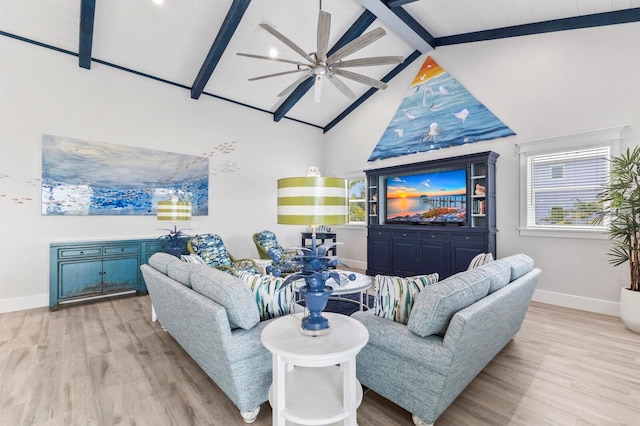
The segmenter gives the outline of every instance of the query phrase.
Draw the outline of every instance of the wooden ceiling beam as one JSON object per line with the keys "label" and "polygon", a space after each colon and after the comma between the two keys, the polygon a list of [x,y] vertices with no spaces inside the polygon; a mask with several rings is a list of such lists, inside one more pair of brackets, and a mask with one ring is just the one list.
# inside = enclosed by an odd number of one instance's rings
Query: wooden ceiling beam
{"label": "wooden ceiling beam", "polygon": [[[323,128],[323,133],[327,133],[332,128],[336,125],[360,105],[375,93],[378,89],[372,87],[348,107],[334,119]],[[417,49],[409,56],[402,63],[398,65],[380,80],[387,83],[422,55]]]}
{"label": "wooden ceiling beam", "polygon": [[388,0],[384,2],[391,8],[394,8],[399,7],[405,4],[411,3],[416,1],[418,0]]}
{"label": "wooden ceiling beam", "polygon": [[251,1],[252,0],[233,0],[221,27],[217,35],[191,88],[191,98],[198,99],[202,93],[211,76],[237,28]]}
{"label": "wooden ceiling beam", "polygon": [[79,38],[79,66],[86,69],[90,69],[91,65],[92,46],[94,26],[96,0],[82,0],[81,4]]}
{"label": "wooden ceiling beam", "polygon": [[628,9],[552,20],[520,25],[487,30],[441,37],[435,39],[435,46],[440,46],[482,41],[554,32],[587,28],[602,26],[636,22],[640,21],[640,8]]}

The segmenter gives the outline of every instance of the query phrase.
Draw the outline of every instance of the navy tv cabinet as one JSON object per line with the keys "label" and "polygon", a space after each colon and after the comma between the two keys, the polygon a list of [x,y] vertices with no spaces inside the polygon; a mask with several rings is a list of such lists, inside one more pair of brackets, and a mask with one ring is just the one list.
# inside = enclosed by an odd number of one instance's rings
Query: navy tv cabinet
{"label": "navy tv cabinet", "polygon": [[[441,279],[467,269],[469,263],[477,254],[490,252],[496,258],[496,198],[495,179],[496,161],[499,154],[490,151],[480,153],[376,169],[366,170],[367,184],[367,275],[380,274],[402,276],[408,276],[438,272]],[[385,223],[386,211],[385,180],[389,177],[425,173],[442,172],[462,168],[467,170],[466,219],[465,225],[453,224],[418,225]]]}
{"label": "navy tv cabinet", "polygon": [[[50,296],[49,307],[52,311],[57,309],[59,304],[129,293],[146,294],[147,290],[140,271],[140,264],[148,262],[149,257],[157,252],[170,252],[170,244],[168,240],[155,238],[149,239],[95,241],[54,243],[50,244]],[[186,247],[186,238],[181,246]]]}

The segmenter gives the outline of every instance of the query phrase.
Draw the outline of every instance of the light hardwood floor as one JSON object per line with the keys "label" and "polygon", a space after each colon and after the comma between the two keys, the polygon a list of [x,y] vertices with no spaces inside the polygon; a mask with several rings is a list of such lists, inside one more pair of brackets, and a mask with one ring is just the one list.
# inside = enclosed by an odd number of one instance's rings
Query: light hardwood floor
{"label": "light hardwood floor", "polygon": [[[150,321],[150,301],[148,296],[122,298],[65,306],[55,313],[45,308],[0,314],[0,425],[243,425],[237,409],[160,326]],[[436,422],[436,426],[455,425],[640,425],[640,336],[625,329],[619,318],[533,303],[520,332],[465,390]],[[369,390],[358,411],[359,426],[412,425],[412,415]],[[265,403],[255,425],[271,425],[271,409]]]}

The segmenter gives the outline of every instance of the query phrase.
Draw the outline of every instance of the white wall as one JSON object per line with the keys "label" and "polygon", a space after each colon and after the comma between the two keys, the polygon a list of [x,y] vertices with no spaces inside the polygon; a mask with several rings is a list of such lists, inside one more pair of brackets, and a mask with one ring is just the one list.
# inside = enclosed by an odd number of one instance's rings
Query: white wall
{"label": "white wall", "polygon": [[[518,231],[519,205],[519,159],[514,146],[515,142],[627,124],[623,134],[623,148],[640,144],[640,57],[637,53],[637,41],[640,37],[640,23],[627,24],[491,41],[438,48],[431,56],[515,132],[517,136],[369,163],[367,159],[386,127],[424,59],[419,59],[394,80],[386,91],[379,92],[325,135],[325,161],[327,174],[351,173],[355,171],[491,150],[500,154],[497,165],[497,253],[499,257],[521,252],[529,254],[544,272],[534,298],[542,301],[599,312],[617,315],[620,288],[627,284],[628,266],[613,268],[605,261],[609,241],[561,238],[521,237]],[[341,234],[339,240],[349,246],[360,247],[352,253],[366,253],[366,230],[361,229]],[[365,257],[353,261],[367,262]]]}
{"label": "white wall", "polygon": [[322,166],[322,132],[318,129],[287,120],[275,123],[270,115],[206,96],[192,101],[189,91],[94,63],[91,70],[79,69],[77,58],[0,36],[0,143],[0,219],[3,243],[0,247],[0,312],[47,305],[49,289],[49,244],[53,242],[137,238],[153,238],[163,234],[157,228],[166,227],[151,216],[62,217],[41,215],[40,191],[42,134],[47,134],[196,155],[209,152],[225,143],[235,142],[233,151],[226,154],[217,150],[210,162],[209,215],[194,218],[191,225],[197,233],[211,232],[220,234],[231,253],[238,257],[258,257],[251,235],[264,229],[274,230],[285,245],[299,245],[299,232],[305,228],[276,225],[276,182],[278,178],[305,174],[309,165]]}

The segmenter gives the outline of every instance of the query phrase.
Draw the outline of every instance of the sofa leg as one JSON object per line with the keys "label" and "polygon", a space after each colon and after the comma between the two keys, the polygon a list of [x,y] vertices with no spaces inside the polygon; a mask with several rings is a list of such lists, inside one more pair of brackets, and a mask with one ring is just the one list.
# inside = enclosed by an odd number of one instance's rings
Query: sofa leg
{"label": "sofa leg", "polygon": [[435,424],[431,423],[427,423],[416,415],[412,415],[412,419],[415,425],[418,426],[432,426]]}
{"label": "sofa leg", "polygon": [[241,411],[240,413],[243,418],[244,422],[249,424],[254,422],[256,419],[260,411],[260,406],[258,406],[252,410],[248,411]]}

